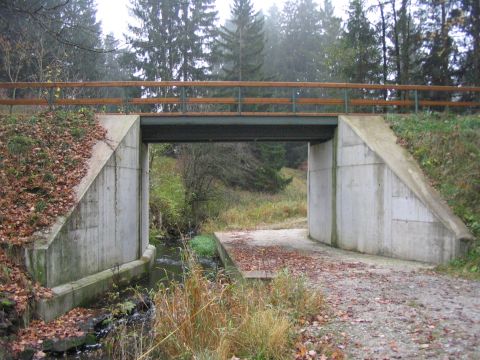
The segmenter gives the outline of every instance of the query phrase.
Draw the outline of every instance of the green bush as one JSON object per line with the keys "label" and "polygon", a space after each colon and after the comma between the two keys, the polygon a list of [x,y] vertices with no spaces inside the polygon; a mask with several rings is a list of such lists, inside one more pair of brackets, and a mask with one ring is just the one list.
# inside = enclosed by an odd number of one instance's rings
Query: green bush
{"label": "green bush", "polygon": [[190,246],[195,253],[199,256],[206,257],[215,257],[217,254],[217,250],[215,241],[212,235],[198,235],[193,238],[190,242]]}

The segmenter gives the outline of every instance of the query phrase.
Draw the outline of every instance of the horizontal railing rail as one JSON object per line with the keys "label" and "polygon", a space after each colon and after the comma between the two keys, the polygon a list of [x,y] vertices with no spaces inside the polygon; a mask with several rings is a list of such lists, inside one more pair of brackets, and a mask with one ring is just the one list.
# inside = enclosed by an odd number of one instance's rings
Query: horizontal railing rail
{"label": "horizontal railing rail", "polygon": [[[251,81],[195,81],[191,82],[171,81],[98,81],[96,82],[32,82],[0,83],[0,105],[15,106],[112,106],[123,107],[118,111],[127,112],[135,112],[127,107],[145,107],[137,113],[152,113],[157,115],[162,112],[196,115],[214,114],[235,115],[268,114],[289,115],[293,114],[310,115],[329,113],[350,113],[355,107],[359,113],[383,111],[387,107],[402,108],[412,108],[416,112],[423,107],[443,107],[480,108],[480,87],[464,86],[453,86],[335,83]],[[132,88],[150,91],[150,95],[121,96],[113,97],[108,95],[108,89],[121,89],[125,92]],[[81,96],[80,92],[89,89],[97,92],[107,88],[105,98],[95,93]],[[147,105],[156,105],[160,108],[144,110]],[[154,93],[162,88],[163,96]],[[256,87],[259,94],[251,94]],[[320,94],[310,94],[320,90]],[[207,90],[202,95],[201,89]],[[78,93],[67,93],[74,90]]]}

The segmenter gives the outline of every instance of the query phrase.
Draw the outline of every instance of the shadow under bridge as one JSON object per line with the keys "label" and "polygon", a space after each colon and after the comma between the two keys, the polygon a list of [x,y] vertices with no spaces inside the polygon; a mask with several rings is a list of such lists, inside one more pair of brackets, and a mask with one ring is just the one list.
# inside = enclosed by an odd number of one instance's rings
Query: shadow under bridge
{"label": "shadow under bridge", "polygon": [[333,138],[338,121],[338,116],[284,116],[227,116],[217,115],[215,116],[141,116],[141,132],[143,142],[153,143],[158,142],[228,142],[233,141],[237,142],[244,141],[294,141],[323,142]]}

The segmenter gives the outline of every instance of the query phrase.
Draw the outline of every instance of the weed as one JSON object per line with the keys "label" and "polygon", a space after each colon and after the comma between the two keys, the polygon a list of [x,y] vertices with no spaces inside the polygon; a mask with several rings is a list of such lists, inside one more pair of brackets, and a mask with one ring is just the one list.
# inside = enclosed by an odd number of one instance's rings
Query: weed
{"label": "weed", "polygon": [[42,199],[41,199],[37,201],[35,205],[35,211],[39,213],[43,212],[46,208],[47,207],[47,203]]}
{"label": "weed", "polygon": [[10,283],[11,279],[10,275],[11,273],[11,269],[7,266],[3,264],[0,264],[0,283],[2,284],[6,284]]}
{"label": "weed", "polygon": [[18,121],[17,116],[13,115],[8,115],[10,116],[6,116],[5,119],[6,124],[11,125],[16,125]]}
{"label": "weed", "polygon": [[56,177],[52,172],[48,171],[44,174],[43,179],[44,181],[49,182],[54,182],[56,181]]}
{"label": "weed", "polygon": [[7,148],[10,154],[13,155],[23,155],[29,151],[33,145],[33,143],[34,143],[32,139],[26,136],[22,135],[15,135],[8,140],[7,144]]}
{"label": "weed", "polygon": [[39,219],[39,215],[37,213],[33,213],[29,215],[28,222],[31,226],[35,225],[38,221]]}
{"label": "weed", "polygon": [[86,132],[86,129],[77,127],[73,127],[70,131],[71,136],[76,139],[81,139],[85,136]]}

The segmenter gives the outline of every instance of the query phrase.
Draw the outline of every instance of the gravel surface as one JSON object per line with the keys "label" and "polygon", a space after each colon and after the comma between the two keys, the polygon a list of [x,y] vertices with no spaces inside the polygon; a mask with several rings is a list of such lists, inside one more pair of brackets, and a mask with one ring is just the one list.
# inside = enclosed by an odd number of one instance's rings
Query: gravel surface
{"label": "gravel surface", "polygon": [[[230,254],[249,269],[272,271],[287,266],[294,272],[307,275],[314,286],[320,286],[332,311],[332,320],[320,327],[316,324],[304,330],[318,335],[335,333],[339,336],[338,346],[350,359],[480,359],[480,282],[449,277],[435,273],[428,265],[354,253],[328,247],[309,240],[304,229],[269,230],[225,233],[221,234],[221,240],[238,249]],[[258,258],[260,253],[269,258],[261,261],[251,261]]]}

